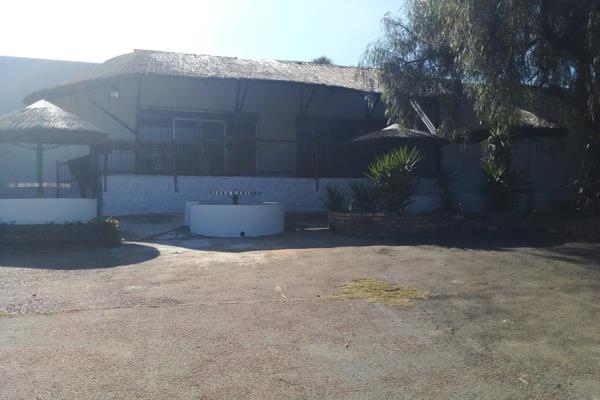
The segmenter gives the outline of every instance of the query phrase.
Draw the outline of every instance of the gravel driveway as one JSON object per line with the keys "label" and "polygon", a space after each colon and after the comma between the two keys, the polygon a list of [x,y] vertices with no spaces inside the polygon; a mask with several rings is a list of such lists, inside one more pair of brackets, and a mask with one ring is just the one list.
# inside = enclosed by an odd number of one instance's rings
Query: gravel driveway
{"label": "gravel driveway", "polygon": [[[461,241],[437,245],[404,244],[348,238],[325,232],[290,232],[275,238],[222,240],[191,239],[144,243],[129,242],[117,248],[34,255],[0,255],[0,399],[463,399],[600,399],[600,244],[543,242],[526,245],[496,241]],[[425,290],[433,295],[408,307],[330,298],[344,282],[368,276]]]}

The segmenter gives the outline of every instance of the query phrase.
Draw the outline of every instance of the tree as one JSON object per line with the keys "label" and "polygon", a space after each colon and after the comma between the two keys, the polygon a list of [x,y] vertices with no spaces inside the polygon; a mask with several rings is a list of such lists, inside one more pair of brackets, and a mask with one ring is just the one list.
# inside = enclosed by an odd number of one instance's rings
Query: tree
{"label": "tree", "polygon": [[383,19],[384,36],[367,49],[362,66],[381,68],[384,96],[390,117],[409,123],[415,118],[408,100],[416,97],[439,96],[445,103],[449,117],[444,123],[447,131],[453,131],[452,110],[456,111],[465,97],[473,102],[477,114],[496,136],[488,148],[488,161],[502,168],[506,167],[505,147],[510,146],[509,130],[515,125],[517,107],[547,105],[579,137],[582,148],[582,172],[575,183],[581,208],[600,211],[600,2],[595,0],[407,0],[406,19],[389,14]]}
{"label": "tree", "polygon": [[324,55],[321,56],[313,59],[312,58],[311,62],[316,64],[329,65],[333,65],[334,63],[332,59]]}

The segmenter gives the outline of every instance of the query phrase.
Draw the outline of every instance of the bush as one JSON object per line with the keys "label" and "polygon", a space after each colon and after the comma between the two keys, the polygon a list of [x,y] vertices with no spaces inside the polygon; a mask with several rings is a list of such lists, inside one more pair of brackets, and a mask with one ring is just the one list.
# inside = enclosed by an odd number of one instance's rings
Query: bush
{"label": "bush", "polygon": [[455,210],[456,206],[456,193],[454,185],[455,184],[456,174],[452,170],[445,168],[441,169],[437,178],[436,185],[441,202],[441,211],[451,211]]}
{"label": "bush", "polygon": [[405,208],[412,203],[411,197],[415,192],[418,186],[418,181],[415,175],[416,167],[421,159],[417,149],[404,146],[380,157],[368,167],[368,171],[367,175],[371,180],[381,200],[386,211],[391,211],[401,214],[405,214]]}
{"label": "bush", "polygon": [[112,246],[120,244],[121,240],[119,223],[116,219],[111,218],[104,220],[96,220],[86,223],[78,223],[31,225],[22,225],[0,224],[0,249],[40,249],[61,248],[65,246],[75,245],[96,246]]}
{"label": "bush", "polygon": [[378,193],[373,185],[369,183],[358,181],[356,181],[349,184],[351,192],[351,204],[350,209],[352,212],[365,213],[369,213],[376,212],[379,206],[380,199]]}
{"label": "bush", "polygon": [[326,210],[332,212],[346,212],[348,207],[347,206],[347,199],[345,193],[335,186],[330,185],[326,187],[326,193],[324,203]]}
{"label": "bush", "polygon": [[575,207],[577,211],[598,215],[600,215],[600,144],[590,144],[586,147],[586,151],[580,164],[578,175],[577,179],[573,182],[573,186],[576,192],[576,203]]}
{"label": "bush", "polygon": [[501,212],[515,210],[519,202],[519,197],[522,192],[522,187],[525,183],[525,179],[519,171],[514,168],[505,168],[492,161],[487,161],[482,164],[483,181],[481,187],[481,193],[487,210]]}

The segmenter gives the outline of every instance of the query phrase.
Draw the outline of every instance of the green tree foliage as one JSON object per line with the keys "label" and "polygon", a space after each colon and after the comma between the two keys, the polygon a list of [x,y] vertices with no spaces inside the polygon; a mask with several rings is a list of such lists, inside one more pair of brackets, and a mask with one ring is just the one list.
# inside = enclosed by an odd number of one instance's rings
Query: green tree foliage
{"label": "green tree foliage", "polygon": [[493,163],[496,168],[508,168],[506,159],[501,155],[509,144],[508,133],[516,121],[516,108],[528,105],[534,109],[541,104],[549,107],[579,138],[582,149],[582,176],[575,183],[581,208],[598,209],[600,200],[600,81],[600,1],[594,0],[406,0],[406,19],[388,14],[383,20],[384,34],[380,40],[370,45],[365,54],[362,66],[381,68],[384,97],[390,118],[410,123],[415,117],[407,99],[436,95],[444,100],[449,117],[445,122],[448,132],[453,128],[452,110],[457,111],[465,97],[474,103],[477,114],[496,136],[494,146],[488,145],[487,163]]}
{"label": "green tree foliage", "polygon": [[321,56],[320,56],[311,60],[312,63],[326,65],[333,65],[334,63],[332,59],[324,55],[323,55]]}

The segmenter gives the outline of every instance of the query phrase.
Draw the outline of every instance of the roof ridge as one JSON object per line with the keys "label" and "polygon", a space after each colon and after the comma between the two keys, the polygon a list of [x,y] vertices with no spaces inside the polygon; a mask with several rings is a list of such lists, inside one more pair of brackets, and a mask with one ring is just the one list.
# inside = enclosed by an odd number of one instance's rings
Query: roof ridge
{"label": "roof ridge", "polygon": [[[326,87],[335,87],[362,92],[382,92],[378,85],[377,70],[363,69],[358,67],[321,64],[305,61],[292,61],[269,59],[242,59],[237,57],[182,53],[154,50],[135,49],[131,52],[119,55],[95,66],[71,81],[31,93],[23,100],[27,104],[44,97],[50,97],[59,92],[65,93],[80,86],[122,77],[140,75],[153,75],[197,79],[240,79],[315,85]],[[363,73],[368,74],[361,77]]]}
{"label": "roof ridge", "polygon": [[[211,57],[244,61],[255,61],[253,62],[270,61],[307,65],[312,65],[322,67],[330,67],[350,69],[361,69],[361,67],[349,65],[329,64],[317,63],[312,61],[280,59],[274,58],[245,58],[234,56],[219,55],[215,54],[182,52],[165,50],[139,49],[133,49],[133,53],[144,53],[151,54],[155,53],[166,54],[179,55],[196,56]],[[125,53],[128,54],[133,54],[131,53]],[[110,59],[117,58],[114,57]]]}

